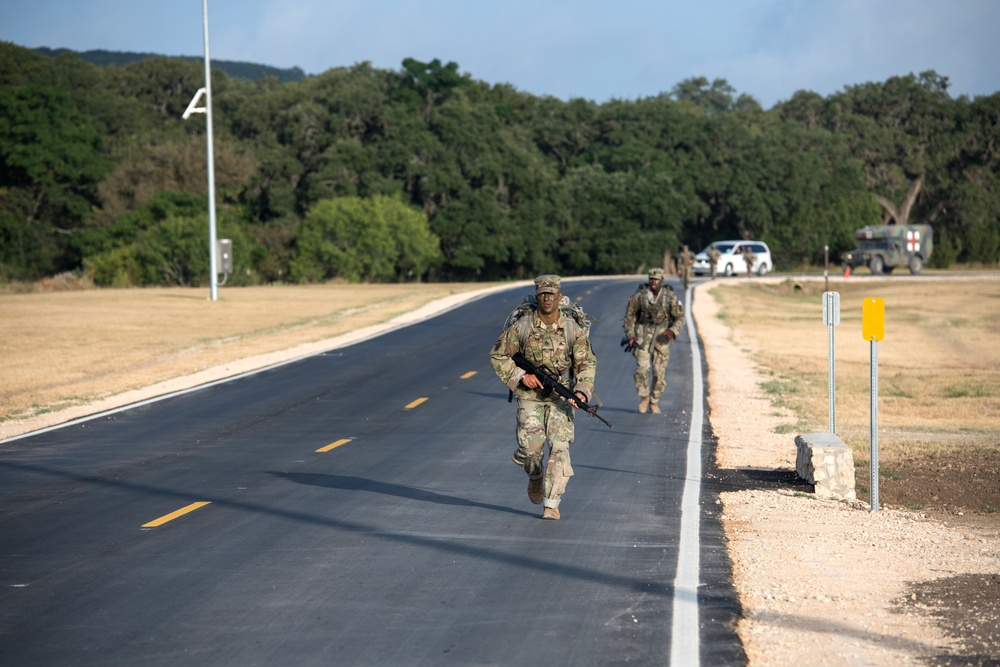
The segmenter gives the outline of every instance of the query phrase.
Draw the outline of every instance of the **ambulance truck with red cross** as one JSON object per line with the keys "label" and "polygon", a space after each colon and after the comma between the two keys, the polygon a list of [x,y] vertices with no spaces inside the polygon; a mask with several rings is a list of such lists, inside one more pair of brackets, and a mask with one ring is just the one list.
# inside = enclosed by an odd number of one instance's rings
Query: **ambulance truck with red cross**
{"label": "ambulance truck with red cross", "polygon": [[896,267],[906,266],[913,275],[919,274],[924,264],[931,257],[933,246],[933,229],[928,225],[900,225],[891,224],[867,226],[854,232],[854,236],[858,243],[858,247],[841,255],[843,265],[851,270],[862,265],[867,266],[873,275],[890,274]]}

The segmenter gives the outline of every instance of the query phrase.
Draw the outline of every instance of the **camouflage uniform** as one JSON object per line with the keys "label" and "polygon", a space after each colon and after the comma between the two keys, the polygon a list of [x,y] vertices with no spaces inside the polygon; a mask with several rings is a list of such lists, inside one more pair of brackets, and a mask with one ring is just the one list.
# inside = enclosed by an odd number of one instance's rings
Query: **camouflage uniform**
{"label": "camouflage uniform", "polygon": [[[645,282],[629,299],[624,320],[624,330],[627,337],[637,342],[633,353],[638,363],[634,376],[637,393],[643,401],[640,405],[640,412],[644,412],[643,406],[646,402],[657,412],[655,405],[666,386],[665,374],[670,354],[670,339],[666,332],[671,331],[676,339],[684,325],[684,308],[672,289],[666,285],[661,286],[659,293],[655,297],[649,284]],[[662,270],[650,269],[649,278],[662,278]],[[650,389],[650,366],[652,370],[652,386]]]}
{"label": "camouflage uniform", "polygon": [[722,254],[714,244],[710,246],[707,254],[711,272],[711,278],[715,280],[717,273],[717,264]]}
{"label": "camouflage uniform", "polygon": [[[596,371],[596,358],[586,333],[560,311],[556,322],[546,325],[535,311],[516,322],[501,334],[490,352],[491,365],[498,377],[512,392],[517,399],[516,437],[518,446],[512,457],[513,462],[525,470],[531,480],[541,478],[545,443],[549,444],[549,460],[544,472],[543,501],[544,508],[558,508],[569,479],[573,474],[568,446],[574,439],[574,408],[554,391],[545,396],[542,391],[526,387],[521,381],[525,374],[510,358],[519,351],[530,362],[539,367],[545,366],[569,388],[584,395],[589,403],[593,394]],[[536,278],[536,294],[546,291],[559,293],[561,280],[558,276],[547,275]]]}
{"label": "camouflage uniform", "polygon": [[754,252],[748,247],[746,247],[743,252],[743,256],[747,269],[748,278],[753,276],[753,267],[756,261],[756,256]]}
{"label": "camouflage uniform", "polygon": [[690,251],[686,244],[678,256],[678,272],[683,281],[685,289],[689,288],[692,272],[692,266],[694,259],[694,255]]}

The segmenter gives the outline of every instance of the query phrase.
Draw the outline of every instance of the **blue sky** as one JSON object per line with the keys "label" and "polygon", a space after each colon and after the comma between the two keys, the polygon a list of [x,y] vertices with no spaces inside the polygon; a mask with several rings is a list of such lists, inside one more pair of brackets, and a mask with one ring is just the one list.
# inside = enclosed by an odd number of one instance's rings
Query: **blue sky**
{"label": "blue sky", "polygon": [[[517,0],[208,0],[210,59],[238,60],[283,67],[299,66],[309,75],[367,60],[381,69],[399,69],[403,59],[457,61],[460,71],[490,84],[507,83],[524,92],[566,99],[581,97],[599,102],[647,97],[670,91],[679,82],[697,76],[726,79],[737,92],[752,95],[767,109],[802,89],[828,95],[853,85],[931,70],[949,78],[952,97],[990,95],[1000,90],[1000,0]],[[171,55],[204,56],[202,0],[0,0],[0,39],[23,46],[149,52]]]}

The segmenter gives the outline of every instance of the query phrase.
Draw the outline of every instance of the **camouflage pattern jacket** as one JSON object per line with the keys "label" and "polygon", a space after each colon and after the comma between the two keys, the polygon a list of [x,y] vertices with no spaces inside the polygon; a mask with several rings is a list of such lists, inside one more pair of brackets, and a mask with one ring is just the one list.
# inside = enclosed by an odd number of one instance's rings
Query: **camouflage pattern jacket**
{"label": "camouflage pattern jacket", "polygon": [[571,390],[582,392],[589,403],[593,395],[596,372],[596,359],[588,337],[584,332],[577,333],[571,343],[566,331],[567,326],[566,317],[561,311],[557,322],[547,325],[540,320],[537,312],[532,312],[501,333],[490,353],[491,366],[499,378],[513,393],[519,399],[554,402],[562,399],[555,391],[544,397],[544,391],[526,388],[520,381],[526,373],[515,365],[511,357],[520,351],[527,360],[539,367],[544,366],[561,378],[561,382]]}
{"label": "camouflage pattern jacket", "polygon": [[643,346],[654,333],[661,334],[668,329],[678,336],[684,325],[684,308],[671,287],[666,285],[661,287],[659,294],[655,298],[648,283],[643,283],[629,299],[623,325],[626,336],[636,339]]}

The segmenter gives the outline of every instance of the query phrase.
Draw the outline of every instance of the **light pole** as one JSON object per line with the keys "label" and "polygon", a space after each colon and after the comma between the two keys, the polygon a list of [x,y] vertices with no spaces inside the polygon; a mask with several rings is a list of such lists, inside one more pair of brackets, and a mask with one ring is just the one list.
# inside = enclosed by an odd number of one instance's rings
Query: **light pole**
{"label": "light pole", "polygon": [[[208,182],[209,234],[210,268],[210,297],[212,301],[218,301],[218,269],[214,170],[213,135],[209,41],[207,0],[203,0],[204,52],[205,87],[199,90],[189,104],[183,115],[185,120],[193,113],[206,113],[207,164]],[[205,97],[205,107],[195,107],[203,94]]]}

